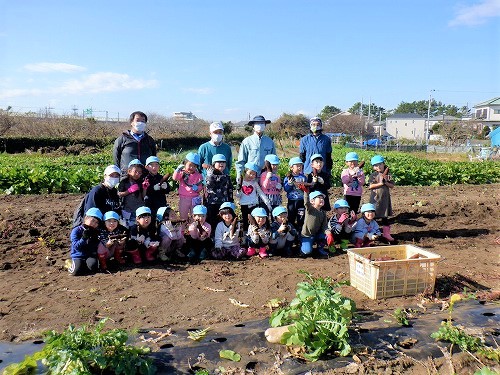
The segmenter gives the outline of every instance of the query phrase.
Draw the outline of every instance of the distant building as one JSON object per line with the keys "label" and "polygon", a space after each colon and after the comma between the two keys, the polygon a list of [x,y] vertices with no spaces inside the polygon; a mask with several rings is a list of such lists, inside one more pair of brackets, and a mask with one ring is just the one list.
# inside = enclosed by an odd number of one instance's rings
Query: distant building
{"label": "distant building", "polygon": [[386,133],[398,139],[402,138],[414,140],[425,141],[426,122],[427,120],[418,114],[412,113],[396,113],[386,119]]}
{"label": "distant building", "polygon": [[500,97],[497,97],[475,105],[474,108],[474,112],[472,120],[476,121],[477,127],[476,131],[481,132],[484,126],[488,126],[492,130],[500,126]]}
{"label": "distant building", "polygon": [[192,121],[197,119],[197,117],[191,112],[174,112],[174,118],[176,119],[188,121]]}

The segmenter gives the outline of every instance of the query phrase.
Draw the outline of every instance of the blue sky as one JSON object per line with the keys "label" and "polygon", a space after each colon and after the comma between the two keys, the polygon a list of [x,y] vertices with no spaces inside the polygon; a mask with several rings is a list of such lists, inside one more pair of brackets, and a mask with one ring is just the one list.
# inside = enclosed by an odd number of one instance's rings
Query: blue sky
{"label": "blue sky", "polygon": [[423,0],[419,1],[281,0],[166,0],[162,1],[96,0],[75,1],[61,0],[0,0],[3,15],[0,30],[0,109],[11,105],[16,112],[36,111],[49,107],[57,114],[71,114],[74,105],[80,114],[84,108],[93,108],[97,117],[108,111],[109,117],[124,117],[136,110],[171,116],[174,111],[191,111],[205,120],[241,121],[259,114],[275,120],[282,112],[314,116],[327,104],[346,110],[358,101],[371,102],[387,109],[394,109],[401,101],[427,100],[432,89],[434,98],[446,104],[473,105],[500,95],[500,0]]}

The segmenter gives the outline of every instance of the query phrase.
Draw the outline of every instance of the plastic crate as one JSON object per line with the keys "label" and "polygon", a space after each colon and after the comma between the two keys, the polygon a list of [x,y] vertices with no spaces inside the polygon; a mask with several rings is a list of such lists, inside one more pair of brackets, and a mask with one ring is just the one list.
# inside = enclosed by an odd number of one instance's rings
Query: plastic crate
{"label": "plastic crate", "polygon": [[[412,245],[388,246],[348,249],[350,272],[350,284],[372,299],[384,298],[397,296],[414,295],[425,292],[433,293],[437,271],[437,264],[442,257],[436,254]],[[385,256],[391,257],[396,260],[380,261],[370,260],[366,257],[371,253],[371,259],[376,259]],[[416,254],[421,254],[420,258],[408,259]]]}

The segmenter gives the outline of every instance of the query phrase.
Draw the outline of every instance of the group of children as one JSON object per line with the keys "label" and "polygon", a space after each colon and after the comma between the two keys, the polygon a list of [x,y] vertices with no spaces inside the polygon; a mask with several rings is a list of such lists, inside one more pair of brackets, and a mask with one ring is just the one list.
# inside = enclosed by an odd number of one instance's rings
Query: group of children
{"label": "group of children", "polygon": [[[116,185],[121,202],[121,216],[115,211],[102,212],[96,207],[88,209],[81,224],[71,231],[71,274],[76,275],[108,269],[108,262],[110,258],[123,265],[128,257],[136,266],[145,261],[184,259],[192,263],[207,259],[238,259],[255,256],[263,258],[273,255],[288,256],[292,255],[326,257],[337,247],[346,249],[350,242],[356,247],[370,246],[373,241],[381,236],[388,242],[393,241],[387,219],[392,213],[389,189],[395,186],[383,157],[377,154],[371,160],[374,171],[369,178],[370,202],[361,206],[361,218],[357,216],[366,179],[357,153],[351,151],[345,156],[346,166],[341,175],[345,197],[334,202],[332,218],[327,216],[331,208],[328,198],[331,176],[322,171],[324,161],[320,154],[311,155],[312,172],[306,176],[303,172],[303,161],[298,157],[292,157],[289,162],[289,172],[282,180],[278,173],[280,161],[276,155],[266,155],[264,169],[252,163],[246,163],[244,173],[234,187],[229,175],[225,173],[226,159],[222,154],[215,154],[204,178],[200,171],[200,158],[198,154],[190,152],[172,174],[172,179],[178,182],[178,213],[166,204],[166,196],[170,189],[167,181],[170,176],[159,175],[160,161],[156,156],[149,157],[144,166],[137,158],[129,163],[126,176]],[[241,214],[240,222],[232,195],[237,197]],[[286,193],[287,203],[285,208],[282,201],[282,191]],[[375,217],[382,220],[383,230],[377,224]]]}

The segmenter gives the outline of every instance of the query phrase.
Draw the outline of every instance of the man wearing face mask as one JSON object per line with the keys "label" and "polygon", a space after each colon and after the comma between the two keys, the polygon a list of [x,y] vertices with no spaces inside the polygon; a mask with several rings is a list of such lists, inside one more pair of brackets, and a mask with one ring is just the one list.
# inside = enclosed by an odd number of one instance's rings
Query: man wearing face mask
{"label": "man wearing face mask", "polygon": [[272,154],[276,154],[276,150],[274,142],[271,138],[263,134],[266,126],[272,121],[264,119],[264,116],[259,115],[254,117],[248,124],[253,126],[254,132],[251,136],[246,137],[242,142],[240,146],[238,158],[236,165],[236,180],[238,184],[244,172],[244,167],[246,163],[253,163],[257,165],[260,171],[264,166],[266,155]]}
{"label": "man wearing face mask", "polygon": [[202,166],[202,174],[205,179],[208,168],[212,167],[211,162],[214,155],[221,154],[225,156],[226,160],[226,167],[223,173],[229,175],[233,161],[231,148],[228,144],[223,142],[223,136],[224,128],[222,123],[220,121],[211,123],[209,128],[210,132],[210,141],[204,143],[199,147],[198,152],[200,158],[200,162]]}
{"label": "man wearing face mask", "polygon": [[330,137],[322,133],[323,127],[322,120],[318,117],[314,117],[310,119],[310,129],[311,133],[301,138],[299,150],[300,157],[304,164],[304,173],[309,175],[312,171],[310,157],[315,154],[320,154],[324,160],[323,171],[330,175],[333,164],[331,155],[332,153],[332,146]]}
{"label": "man wearing face mask", "polygon": [[138,111],[131,113],[129,120],[131,127],[131,129],[124,132],[115,140],[113,151],[113,156],[115,164],[120,167],[122,176],[126,175],[129,162],[135,159],[138,159],[145,165],[147,157],[156,156],[156,144],[153,138],[145,132],[147,117],[145,113]]}

